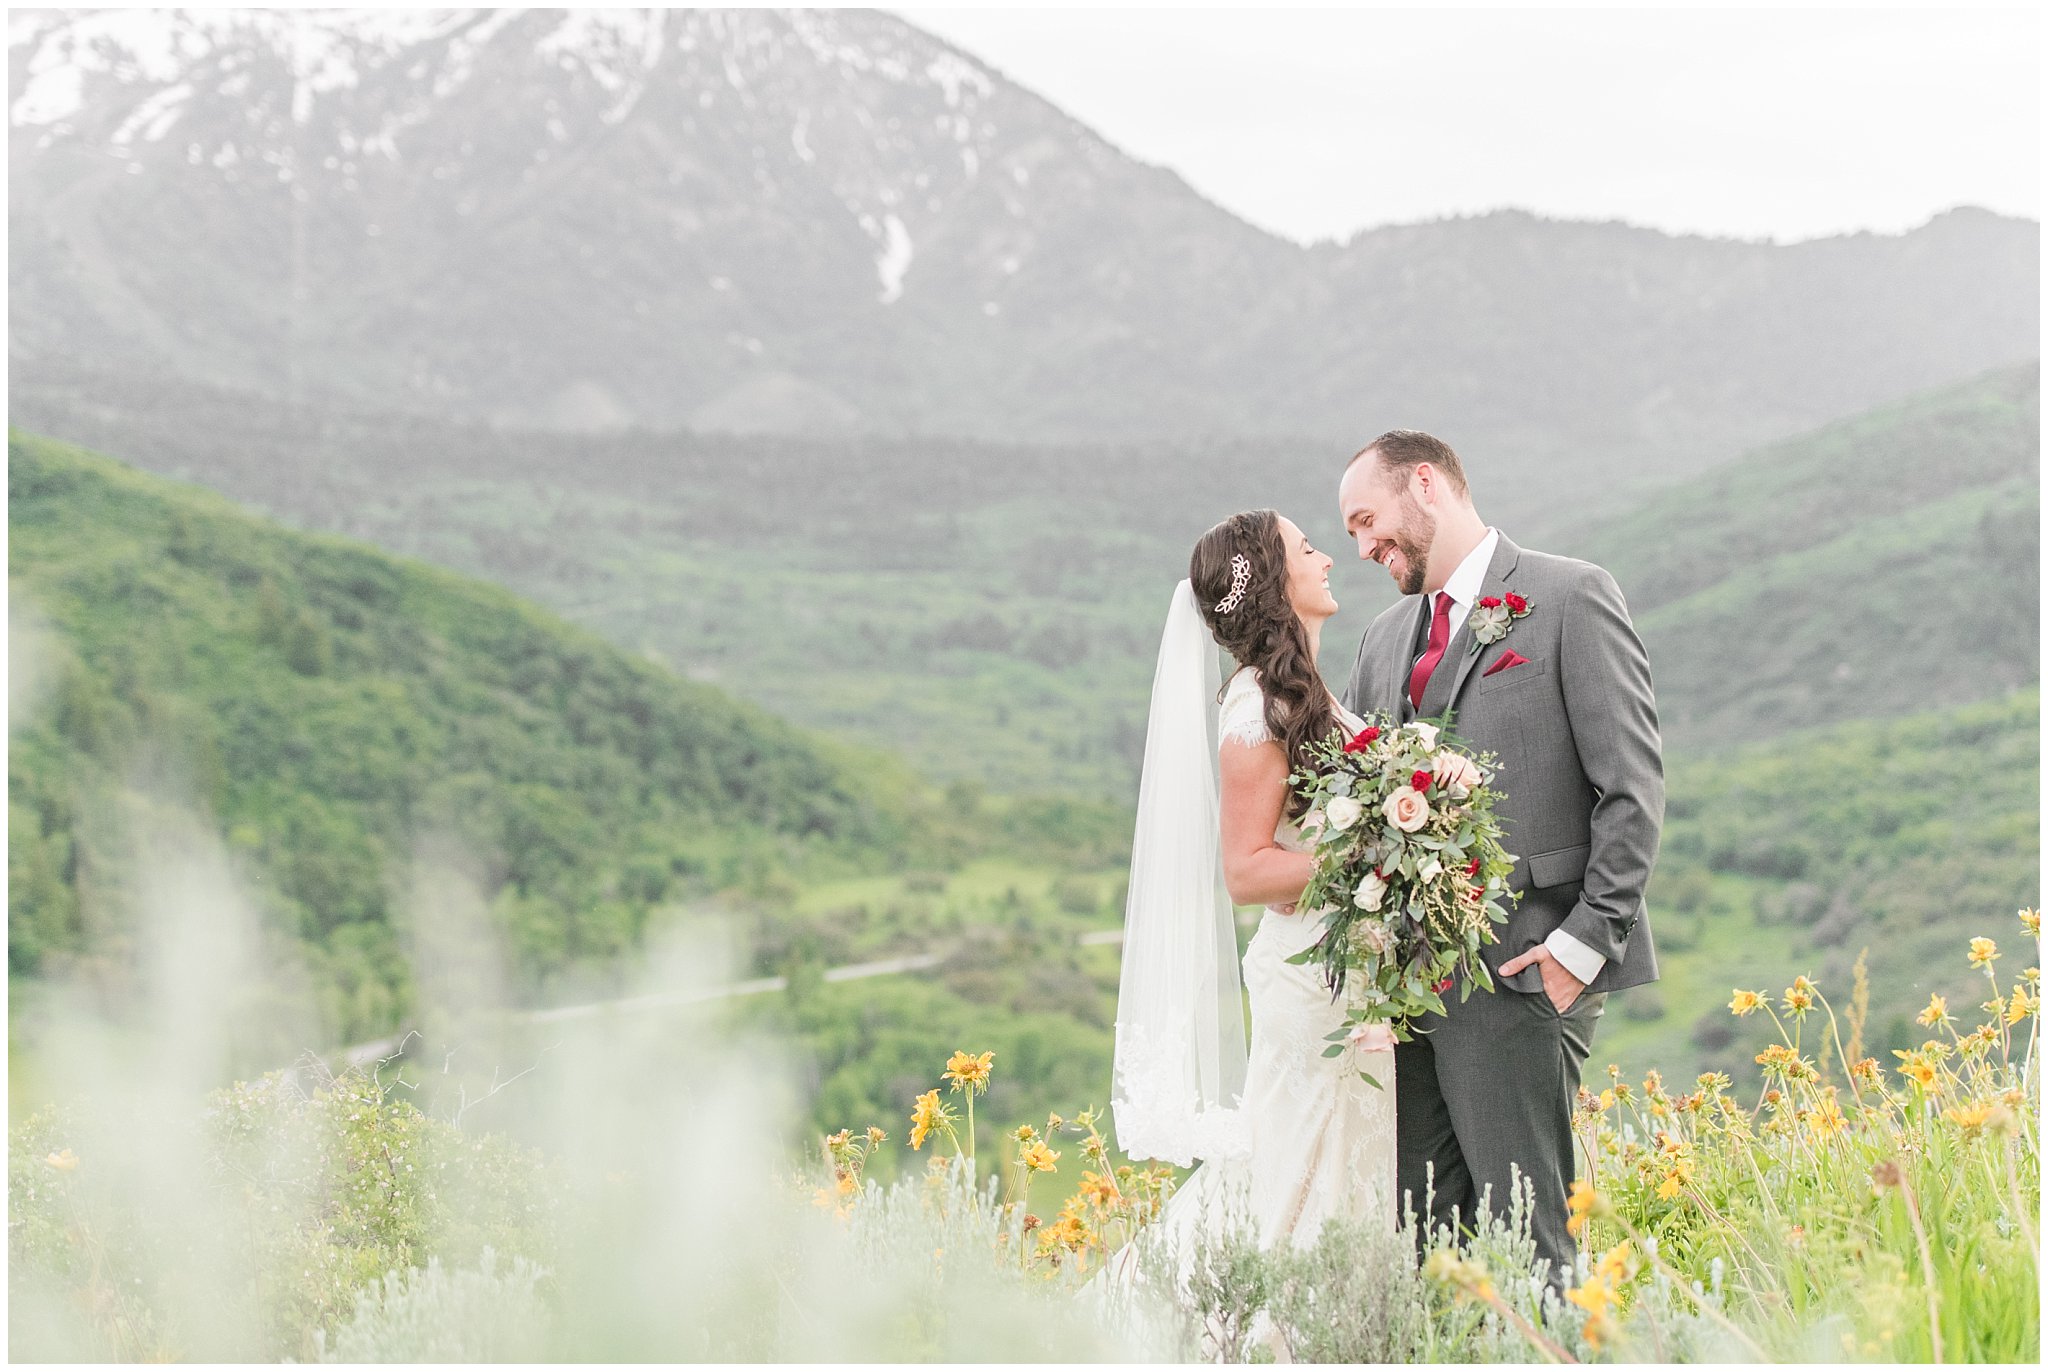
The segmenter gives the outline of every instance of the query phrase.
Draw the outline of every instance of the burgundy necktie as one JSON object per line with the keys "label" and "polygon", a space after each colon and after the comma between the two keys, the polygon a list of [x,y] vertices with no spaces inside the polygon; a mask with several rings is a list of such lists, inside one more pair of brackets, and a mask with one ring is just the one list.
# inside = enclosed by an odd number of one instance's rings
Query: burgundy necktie
{"label": "burgundy necktie", "polygon": [[1454,599],[1446,592],[1438,592],[1426,650],[1413,669],[1409,685],[1409,696],[1413,707],[1419,711],[1422,698],[1431,674],[1444,655],[1450,635],[1450,609]]}

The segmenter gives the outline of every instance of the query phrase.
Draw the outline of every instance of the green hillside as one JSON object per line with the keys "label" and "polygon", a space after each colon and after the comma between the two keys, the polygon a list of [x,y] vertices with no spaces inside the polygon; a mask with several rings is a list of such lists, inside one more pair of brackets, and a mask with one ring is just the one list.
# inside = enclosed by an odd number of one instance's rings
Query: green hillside
{"label": "green hillside", "polygon": [[[1328,667],[1341,673],[1366,622],[1392,598],[1385,575],[1346,556],[1332,500],[1342,453],[1286,440],[1054,447],[910,437],[832,441],[632,431],[595,437],[509,432],[388,415],[297,411],[144,377],[81,375],[65,387],[46,382],[22,402],[63,433],[207,485],[299,526],[341,533],[498,582],[617,643],[807,726],[888,749],[927,777],[978,782],[996,793],[1056,791],[1124,805],[1135,790],[1146,698],[1165,598],[1201,529],[1238,507],[1275,504],[1341,557],[1333,585],[1344,610],[1327,628]],[[1609,493],[1579,492],[1580,529],[1547,528],[1498,495],[1515,452],[1468,453],[1483,512],[1527,545],[1598,560],[1615,570],[1651,646],[1663,712],[1674,749],[1994,697],[2036,679],[2038,376],[2025,367],[1911,399],[1750,454],[1615,514]]]}
{"label": "green hillside", "polygon": [[1969,939],[1986,934],[2009,948],[2006,980],[2039,957],[2020,936],[2012,911],[2040,903],[2040,696],[2035,686],[1996,700],[1892,720],[1857,721],[1674,760],[1669,767],[1667,821],[1649,902],[1663,969],[1661,982],[1617,998],[1596,1045],[1596,1058],[1686,1074],[1711,1066],[1752,1075],[1751,1045],[1769,1026],[1734,1021],[1725,1010],[1731,987],[1780,992],[1798,972],[1814,975],[1839,1008],[1847,1006],[1855,960],[1865,952],[1873,1012],[1867,1047],[1873,1052],[1922,1040],[1910,1014],[1938,991],[1955,1006],[1975,1007],[1984,983],[1964,958]]}
{"label": "green hillside", "polygon": [[15,673],[41,682],[13,733],[10,761],[10,974],[19,977],[118,943],[127,918],[125,848],[114,801],[142,791],[190,803],[218,823],[275,927],[293,937],[309,962],[332,1031],[351,1036],[389,1029],[409,1000],[408,977],[394,931],[394,881],[427,838],[467,853],[511,942],[529,995],[583,972],[587,981],[637,945],[651,918],[711,891],[758,888],[791,869],[856,870],[957,857],[968,807],[931,804],[890,761],[855,754],[631,656],[492,587],[334,538],[300,536],[243,513],[225,501],[60,444],[9,434],[10,599],[17,628]]}
{"label": "green hillside", "polygon": [[1653,662],[1668,742],[1681,749],[1832,722],[1942,709],[2003,695],[2038,678],[2039,378],[2031,365],[1911,399],[1768,448],[1675,488],[1561,546],[1609,568],[1625,590]]}

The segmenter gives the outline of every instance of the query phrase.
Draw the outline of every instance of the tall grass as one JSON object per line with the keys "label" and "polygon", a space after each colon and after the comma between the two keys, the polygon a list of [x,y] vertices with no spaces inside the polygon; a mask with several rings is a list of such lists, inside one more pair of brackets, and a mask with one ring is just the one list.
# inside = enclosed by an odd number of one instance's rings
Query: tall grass
{"label": "tall grass", "polygon": [[[1652,1076],[1584,1092],[1576,1120],[1583,1153],[1571,1218],[1584,1250],[1563,1304],[1544,1286],[1518,1209],[1458,1236],[1331,1225],[1304,1247],[1265,1251],[1227,1222],[1211,1226],[1184,1255],[1154,1242],[1172,1174],[1118,1164],[1093,1111],[1005,1127],[976,1159],[966,1114],[1003,1062],[958,1051],[930,1092],[905,1084],[902,1115],[799,1145],[801,1077],[775,1041],[719,1038],[708,1020],[618,1016],[565,1036],[535,1061],[498,1066],[489,956],[419,975],[450,1003],[435,1050],[332,1078],[312,1064],[208,1094],[203,1079],[262,1007],[235,1006],[232,987],[263,949],[215,854],[185,831],[160,847],[159,950],[118,1039],[103,1034],[103,1009],[71,996],[51,1033],[79,1099],[15,1124],[10,1135],[10,1353],[25,1359],[642,1360],[1118,1360],[1201,1357],[1311,1361],[2038,1360],[2038,975],[1981,939],[1966,953],[1984,978],[1982,1015],[1927,1006],[1928,1041],[1883,1066],[1861,1051],[1868,1010],[1855,995],[1842,1013],[1804,976],[1776,996],[1736,991],[1732,1013],[1773,1016],[1782,1034],[1758,1057],[1768,1081],[1754,1101],[1711,1073],[1679,1092]],[[412,946],[431,963],[491,937],[441,878],[415,883],[422,921],[450,911],[462,939],[423,930]],[[722,950],[700,944],[664,949],[650,975],[668,987],[727,976]],[[1132,1254],[1136,1283],[1101,1279],[1119,1250]],[[871,1162],[900,1148],[888,1186],[869,1179]]]}

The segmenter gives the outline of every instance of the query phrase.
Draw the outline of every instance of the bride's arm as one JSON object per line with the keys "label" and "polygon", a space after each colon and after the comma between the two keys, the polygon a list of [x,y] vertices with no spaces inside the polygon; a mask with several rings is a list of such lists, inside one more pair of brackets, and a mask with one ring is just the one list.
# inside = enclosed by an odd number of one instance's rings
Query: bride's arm
{"label": "bride's arm", "polygon": [[1273,842],[1286,803],[1288,768],[1282,746],[1273,740],[1250,746],[1234,740],[1225,740],[1220,753],[1222,858],[1226,886],[1234,903],[1241,905],[1285,905],[1301,895],[1314,871],[1313,856],[1289,851]]}

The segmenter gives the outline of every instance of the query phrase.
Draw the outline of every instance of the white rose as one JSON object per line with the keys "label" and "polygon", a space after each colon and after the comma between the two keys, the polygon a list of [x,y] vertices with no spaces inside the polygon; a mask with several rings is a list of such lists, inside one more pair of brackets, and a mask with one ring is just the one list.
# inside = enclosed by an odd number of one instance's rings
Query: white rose
{"label": "white rose", "polygon": [[1432,762],[1432,771],[1439,784],[1466,795],[1481,784],[1481,772],[1477,765],[1467,758],[1457,753],[1446,750],[1436,754]]}
{"label": "white rose", "polygon": [[1443,869],[1440,859],[1433,857],[1426,861],[1418,871],[1419,879],[1426,882],[1435,880],[1441,873]]}
{"label": "white rose", "polygon": [[1359,883],[1354,893],[1354,903],[1359,907],[1368,911],[1378,911],[1388,890],[1388,883],[1375,872],[1368,871]]}
{"label": "white rose", "polygon": [[1364,1052],[1378,1052],[1390,1050],[1395,1042],[1392,1031],[1386,1025],[1378,1023],[1362,1023],[1355,1026],[1347,1037],[1346,1042],[1349,1047]]}
{"label": "white rose", "polygon": [[1327,806],[1327,817],[1331,828],[1338,832],[1344,832],[1354,825],[1362,816],[1364,808],[1361,802],[1349,796],[1339,796],[1332,799]]}
{"label": "white rose", "polygon": [[1384,956],[1390,951],[1393,945],[1392,935],[1385,925],[1375,922],[1356,925],[1358,940],[1375,955]]}
{"label": "white rose", "polygon": [[1429,749],[1434,749],[1440,731],[1438,727],[1427,723],[1417,722],[1410,726],[1418,736],[1424,748]]}
{"label": "white rose", "polygon": [[1383,810],[1388,822],[1401,831],[1411,833],[1420,830],[1430,818],[1431,812],[1427,799],[1412,787],[1403,785],[1387,798]]}

